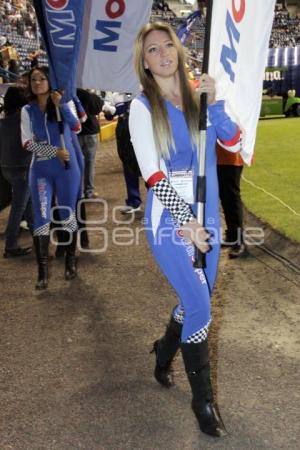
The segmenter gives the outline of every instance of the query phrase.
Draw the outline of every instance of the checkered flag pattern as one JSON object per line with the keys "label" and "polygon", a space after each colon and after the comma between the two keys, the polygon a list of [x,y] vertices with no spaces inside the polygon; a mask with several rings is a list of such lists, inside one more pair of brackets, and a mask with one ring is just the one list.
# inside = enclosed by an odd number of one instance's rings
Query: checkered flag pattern
{"label": "checkered flag pattern", "polygon": [[194,216],[190,207],[179,195],[167,179],[163,177],[163,179],[154,184],[153,188],[152,186],[153,191],[162,204],[167,208],[175,219],[176,219],[180,226],[184,225],[194,219]]}
{"label": "checkered flag pattern", "polygon": [[183,325],[184,321],[184,309],[180,307],[179,308],[178,307],[174,313],[173,312],[173,317],[176,322]]}
{"label": "checkered flag pattern", "polygon": [[36,142],[31,141],[26,147],[26,151],[27,150],[35,154],[38,158],[43,159],[51,159],[55,157],[58,149],[57,147],[48,144],[44,144]]}
{"label": "checkered flag pattern", "polygon": [[61,222],[62,228],[64,230],[68,232],[73,232],[77,231],[78,225],[77,227],[77,222],[75,214],[75,212],[73,212],[68,218]]}
{"label": "checkered flag pattern", "polygon": [[36,236],[46,236],[50,234],[50,222],[47,223],[41,226],[34,230],[33,235]]}
{"label": "checkered flag pattern", "polygon": [[204,341],[208,338],[208,333],[209,329],[210,321],[209,321],[206,326],[202,328],[188,337],[187,342],[188,343],[200,343]]}

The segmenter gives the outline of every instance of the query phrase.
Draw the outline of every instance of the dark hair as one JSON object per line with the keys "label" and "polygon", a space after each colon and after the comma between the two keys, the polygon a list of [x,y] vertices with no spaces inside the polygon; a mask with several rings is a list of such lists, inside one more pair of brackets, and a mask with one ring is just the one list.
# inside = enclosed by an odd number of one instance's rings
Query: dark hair
{"label": "dark hair", "polygon": [[27,100],[24,89],[18,86],[10,86],[7,91],[4,97],[4,102],[3,109],[4,111],[6,116],[13,114],[21,110],[22,107],[27,104]]}
{"label": "dark hair", "polygon": [[[29,97],[32,102],[34,100],[38,97],[32,92],[31,83],[31,78],[34,71],[38,71],[46,76],[49,84],[49,88],[51,89],[51,87],[49,77],[49,70],[47,66],[37,66],[33,68],[32,68],[29,73],[29,88],[28,86],[29,92]],[[47,101],[46,111],[48,120],[51,121],[56,121],[56,115],[55,106],[51,99],[50,94]]]}
{"label": "dark hair", "polygon": [[29,71],[27,70],[28,71],[24,71],[20,74],[19,75],[19,80],[22,79],[26,79],[27,85],[29,85]]}

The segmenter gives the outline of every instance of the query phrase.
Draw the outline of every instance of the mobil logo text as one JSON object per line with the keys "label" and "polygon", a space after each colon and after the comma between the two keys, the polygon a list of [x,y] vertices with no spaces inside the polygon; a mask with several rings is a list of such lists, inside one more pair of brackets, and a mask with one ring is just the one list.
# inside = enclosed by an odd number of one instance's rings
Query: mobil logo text
{"label": "mobil logo text", "polygon": [[107,18],[103,20],[96,20],[96,30],[101,33],[102,33],[103,37],[94,39],[94,43],[93,47],[95,50],[109,52],[117,52],[117,41],[119,40],[120,34],[117,30],[121,30],[122,22],[120,19],[125,12],[126,8],[126,4],[125,0],[107,0],[105,7],[105,13]]}
{"label": "mobil logo text", "polygon": [[238,56],[237,47],[239,43],[240,39],[240,33],[238,27],[244,18],[246,10],[246,0],[232,0],[231,11],[227,9],[226,16],[226,27],[229,45],[223,45],[222,47],[220,61],[225,71],[230,78],[230,79],[234,84],[235,79],[234,64],[236,64]]}
{"label": "mobil logo text", "polygon": [[69,0],[46,0],[45,5],[45,13],[46,19],[49,25],[49,31],[51,39],[53,46],[57,47],[66,48],[71,48],[74,46],[76,30],[76,24],[75,15],[73,9],[69,5]]}

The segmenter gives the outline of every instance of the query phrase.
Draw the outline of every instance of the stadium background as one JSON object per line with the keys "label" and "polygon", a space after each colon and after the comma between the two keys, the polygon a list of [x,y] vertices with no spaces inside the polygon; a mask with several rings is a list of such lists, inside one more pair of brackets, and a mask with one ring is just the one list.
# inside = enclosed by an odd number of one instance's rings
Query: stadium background
{"label": "stadium background", "polygon": [[[279,141],[292,167],[298,167],[297,153],[295,154],[295,139],[299,141],[298,123],[290,119],[270,124],[260,122],[258,137],[255,150],[257,166],[245,172],[243,184],[243,198],[246,206],[261,218],[294,240],[300,242],[299,212],[299,201],[296,194],[297,190],[291,187],[299,188],[296,175],[289,168],[282,173],[281,151],[277,154]],[[300,66],[295,64],[300,62],[300,15],[300,0],[278,0],[270,39],[268,63],[266,70],[264,85],[264,95],[262,115],[283,115],[288,94],[300,98]],[[14,82],[21,73],[30,68],[33,60],[37,59],[40,64],[47,64],[47,57],[44,51],[31,0],[7,0],[0,3],[0,104],[5,90],[5,83]],[[154,0],[152,8],[151,21],[160,20],[170,22],[176,31],[186,23],[186,17],[199,7],[202,14],[194,22],[184,43],[187,51],[187,58],[191,79],[197,80],[201,72],[205,23],[205,1],[199,0],[164,1]],[[102,139],[110,138],[113,131],[113,126],[103,126],[102,131]],[[295,104],[286,115],[300,116],[300,104]],[[276,159],[272,159],[272,171],[265,174],[265,164],[269,165],[271,154],[277,155]],[[277,175],[281,171],[284,181],[278,191]],[[274,139],[274,131],[281,130],[279,134],[280,139]],[[283,62],[283,54],[286,55],[287,66]],[[101,86],[96,91],[100,94]]]}
{"label": "stadium background", "polygon": [[[260,121],[255,151],[255,164],[252,169],[244,171],[242,188],[244,204],[260,218],[293,240],[300,242],[299,212],[300,208],[298,196],[299,186],[297,173],[292,169],[299,166],[298,155],[295,151],[295,142],[299,142],[299,126],[297,121],[288,119],[270,123]],[[266,67],[264,90],[262,109],[262,116],[284,117],[287,96],[300,97],[300,64],[300,42],[300,0],[277,0],[273,26],[269,46],[268,67]],[[21,73],[30,68],[33,60],[37,59],[40,64],[47,64],[47,57],[44,51],[31,0],[1,1],[0,8],[0,105],[5,91],[5,84],[14,82]],[[200,9],[201,15],[194,22],[184,43],[187,51],[187,58],[191,79],[197,80],[200,75],[203,51],[205,23],[205,1],[199,0],[164,1],[154,0],[152,8],[151,21],[160,20],[170,22],[176,31],[186,23],[186,19],[195,9]],[[114,131],[114,124],[106,126],[102,126],[102,139],[111,138]],[[300,116],[300,103],[292,106],[286,116]],[[278,188],[278,181],[279,172],[283,181]],[[96,92],[100,94],[102,86],[97,86]],[[284,155],[285,164],[281,164]],[[270,168],[266,174],[266,166]]]}
{"label": "stadium background", "polygon": [[[141,230],[141,216],[128,226],[138,232],[139,244],[122,247],[111,244],[105,254],[79,254],[79,277],[70,284],[63,279],[63,263],[51,260],[51,285],[45,294],[34,290],[36,267],[33,255],[23,260],[1,259],[0,270],[0,377],[1,381],[0,450],[165,450],[267,450],[298,449],[299,401],[299,247],[265,226],[266,245],[251,249],[251,257],[232,261],[222,250],[218,282],[212,305],[214,317],[210,339],[214,357],[212,363],[214,386],[223,417],[230,434],[227,438],[216,443],[200,435],[190,411],[188,388],[181,359],[175,361],[176,386],[172,391],[162,392],[152,379],[153,357],[150,352],[152,342],[160,333],[168,319],[169,311],[174,304],[174,294],[154,263]],[[270,189],[263,185],[264,191],[286,191],[285,202],[295,207],[299,190],[299,118],[280,119],[260,120],[256,152],[256,161],[246,177],[257,177],[253,184],[270,183]],[[125,194],[121,178],[121,166],[117,156],[114,140],[101,142],[97,157],[97,185],[100,195],[108,201],[111,207],[119,205]],[[275,205],[275,217],[279,215],[279,203],[262,192],[264,200],[263,214]],[[3,245],[7,209],[0,214],[0,238]],[[30,234],[22,231],[20,239],[22,244],[30,242]],[[256,188],[250,186],[249,197],[257,203]],[[110,236],[118,227],[110,220],[107,227]],[[91,208],[89,214],[92,219],[98,219],[99,209]],[[91,233],[91,242],[99,244],[102,238]],[[188,8],[187,4],[177,3],[179,13]],[[298,216],[284,214],[289,224]],[[249,195],[244,184],[243,196]]]}

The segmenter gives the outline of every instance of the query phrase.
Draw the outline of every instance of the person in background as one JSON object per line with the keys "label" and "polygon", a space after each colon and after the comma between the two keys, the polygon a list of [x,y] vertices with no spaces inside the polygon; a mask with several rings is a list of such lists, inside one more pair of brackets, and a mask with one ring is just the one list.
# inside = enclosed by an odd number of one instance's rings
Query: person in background
{"label": "person in background", "polygon": [[33,214],[28,179],[31,160],[31,154],[23,151],[20,132],[20,113],[22,106],[26,105],[27,101],[24,91],[20,86],[10,86],[5,95],[4,100],[4,106],[5,118],[0,120],[0,163],[3,176],[6,181],[11,185],[12,191],[11,207],[9,215],[5,234],[6,236],[5,243],[4,258],[18,257],[28,255],[31,251],[31,247],[22,247],[18,246],[18,237],[23,214],[31,232],[33,229]]}
{"label": "person in background", "polygon": [[[46,289],[48,285],[48,252],[50,237],[51,209],[52,198],[55,193],[63,228],[69,234],[69,243],[66,248],[65,267],[65,279],[70,280],[76,277],[77,273],[76,260],[77,224],[75,211],[80,189],[80,172],[72,138],[72,132],[79,132],[81,128],[79,120],[71,111],[67,103],[62,103],[62,95],[57,91],[51,92],[48,68],[41,66],[31,70],[29,76],[29,87],[31,102],[22,108],[21,121],[22,144],[25,150],[33,154],[33,159],[30,171],[30,187],[34,211],[34,241],[38,266],[38,277],[35,289]],[[63,119],[65,148],[61,147],[60,133],[56,117],[55,107],[59,108]]]}
{"label": "person in background", "polygon": [[29,79],[29,71],[25,71],[20,74],[16,84],[22,88],[24,89],[26,97],[27,95],[28,97]]}
{"label": "person in background", "polygon": [[30,67],[33,68],[40,65],[39,62],[39,57],[45,55],[45,53],[40,47],[38,50],[34,51],[28,55],[28,59],[30,62]]}
{"label": "person in background", "polygon": [[[211,320],[210,301],[217,273],[220,245],[219,239],[220,227],[218,189],[215,146],[217,138],[225,144],[229,142],[232,151],[240,151],[240,129],[225,112],[224,101],[216,101],[215,82],[205,73],[200,78],[199,94],[207,93],[209,124],[206,135],[206,174],[207,180],[205,214],[205,228],[196,221],[195,187],[198,173],[199,123],[199,102],[186,74],[184,50],[172,28],[165,23],[152,23],[144,26],[137,35],[135,47],[135,66],[143,92],[131,102],[129,122],[130,134],[142,175],[149,187],[145,212],[146,231],[151,250],[161,269],[178,295],[179,302],[173,310],[164,336],[154,342],[153,350],[157,356],[154,372],[156,380],[167,389],[173,385],[171,370],[172,360],[180,347],[188,379],[192,390],[192,407],[202,431],[214,437],[224,436],[226,431],[214,400],[211,382],[208,346],[208,333]],[[206,255],[206,268],[193,268],[194,246]]]}
{"label": "person in background", "polygon": [[127,193],[126,206],[121,211],[122,214],[131,214],[141,210],[141,202],[142,204],[139,185],[139,179],[141,174],[139,168],[131,141],[128,122],[129,116],[129,110],[132,99],[132,96],[129,92],[124,94],[115,92],[112,95],[109,101],[106,101],[103,107],[103,111],[107,120],[111,120],[115,117],[118,117],[116,131],[117,151],[123,166],[123,170]]}
{"label": "person in background", "polygon": [[95,161],[96,153],[99,137],[100,126],[97,116],[101,112],[103,104],[103,100],[95,94],[83,89],[77,89],[77,95],[87,116],[87,120],[82,125],[82,129],[79,135],[79,141],[84,157],[84,194],[86,198],[96,198],[99,196],[95,189],[94,183],[95,171]]}
{"label": "person in background", "polygon": [[[2,172],[1,165],[0,166],[0,212],[3,210],[11,204],[12,194],[12,189],[10,184],[4,177]],[[0,154],[0,159],[1,157],[1,152]]]}
{"label": "person in background", "polygon": [[243,223],[243,204],[241,198],[240,185],[243,168],[243,160],[239,153],[232,153],[221,147],[221,146],[218,142],[216,146],[217,156],[217,170],[219,186],[219,194],[226,224],[225,239],[222,244],[223,247],[230,247],[229,258],[245,257],[248,253],[244,240]]}

